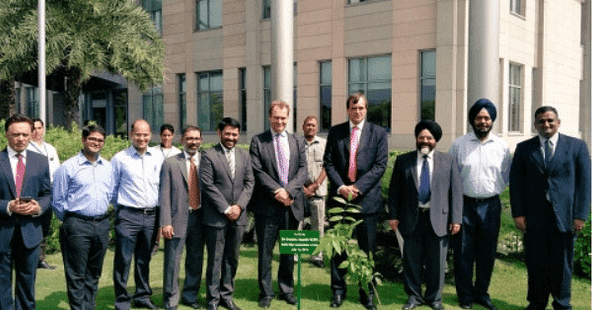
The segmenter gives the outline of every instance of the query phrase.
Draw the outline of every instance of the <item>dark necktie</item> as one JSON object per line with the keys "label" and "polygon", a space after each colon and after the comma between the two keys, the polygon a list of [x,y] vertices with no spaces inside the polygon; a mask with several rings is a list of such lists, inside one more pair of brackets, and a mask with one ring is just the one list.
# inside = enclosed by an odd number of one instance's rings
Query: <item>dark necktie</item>
{"label": "dark necktie", "polygon": [[25,170],[25,165],[23,159],[23,155],[20,153],[17,154],[18,160],[16,168],[16,179],[15,177],[16,185],[16,191],[17,197],[20,197],[24,178]]}
{"label": "dark necktie", "polygon": [[197,210],[199,207],[200,196],[199,181],[198,174],[194,158],[190,157],[189,185],[189,191],[188,189],[189,199],[189,204],[192,210]]}
{"label": "dark necktie", "polygon": [[423,160],[420,179],[420,184],[418,198],[419,202],[423,203],[423,204],[427,203],[430,199],[431,194],[430,185],[429,169],[428,160],[427,161],[428,156],[424,154],[423,159]]}
{"label": "dark necktie", "polygon": [[544,148],[545,162],[545,166],[548,170],[552,157],[552,144],[550,139],[547,139],[545,142]]}

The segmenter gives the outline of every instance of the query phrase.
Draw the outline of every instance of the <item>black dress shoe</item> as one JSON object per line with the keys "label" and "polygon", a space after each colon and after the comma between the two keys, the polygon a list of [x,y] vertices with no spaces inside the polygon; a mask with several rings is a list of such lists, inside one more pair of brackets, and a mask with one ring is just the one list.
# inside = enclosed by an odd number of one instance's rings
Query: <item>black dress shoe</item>
{"label": "black dress shoe", "polygon": [[461,309],[472,309],[472,307],[471,303],[460,303],[459,305]]}
{"label": "black dress shoe", "polygon": [[182,301],[181,303],[184,305],[189,307],[193,309],[202,309],[202,306],[197,302],[192,303],[190,302]]}
{"label": "black dress shoe", "polygon": [[435,310],[444,310],[444,308],[441,302],[435,302],[430,304],[430,307]]}
{"label": "black dress shoe", "polygon": [[297,299],[296,298],[293,294],[282,294],[281,296],[280,294],[280,299],[284,300],[289,304],[294,305],[298,303]]}
{"label": "black dress shoe", "polygon": [[272,297],[263,297],[259,302],[258,306],[261,308],[269,308],[272,300]]}
{"label": "black dress shoe", "polygon": [[207,306],[207,310],[218,310],[218,305],[214,304],[208,304]]}
{"label": "black dress shoe", "polygon": [[43,261],[39,261],[38,264],[37,268],[40,269],[45,269],[52,270],[56,268],[56,267],[49,264],[44,260]]}
{"label": "black dress shoe", "polygon": [[220,301],[220,303],[219,305],[230,310],[241,310],[241,308],[236,305],[232,300],[228,300],[230,301]]}
{"label": "black dress shoe", "polygon": [[152,301],[148,300],[146,301],[134,301],[134,308],[149,309],[159,309]]}
{"label": "black dress shoe", "polygon": [[314,259],[316,260],[312,260],[311,263],[315,266],[319,268],[324,268],[325,266],[324,262],[322,260]]}
{"label": "black dress shoe", "polygon": [[345,298],[345,296],[340,294],[334,294],[331,301],[330,306],[332,308],[337,308],[341,306]]}
{"label": "black dress shoe", "polygon": [[373,294],[367,294],[366,291],[359,289],[360,302],[366,309],[370,310],[374,310],[377,308],[376,307],[373,302]]}
{"label": "black dress shoe", "polygon": [[409,310],[417,308],[419,306],[423,304],[414,300],[408,300],[406,304],[401,308],[404,310]]}
{"label": "black dress shoe", "polygon": [[488,299],[484,299],[482,300],[476,300],[475,302],[484,307],[487,309],[492,310],[498,310],[498,308],[491,302],[492,301]]}

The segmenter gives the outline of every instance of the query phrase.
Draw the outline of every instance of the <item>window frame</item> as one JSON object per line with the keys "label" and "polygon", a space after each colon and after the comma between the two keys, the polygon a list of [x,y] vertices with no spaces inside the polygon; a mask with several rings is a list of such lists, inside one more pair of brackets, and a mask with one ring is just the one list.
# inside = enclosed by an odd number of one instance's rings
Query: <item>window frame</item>
{"label": "window frame", "polygon": [[[419,101],[420,112],[419,118],[420,120],[425,119],[435,120],[436,96],[436,92],[437,68],[435,59],[434,61],[434,75],[424,75],[424,56],[427,53],[433,53],[435,58],[437,55],[436,49],[429,49],[427,50],[421,50],[419,53],[419,80],[420,78],[419,87]],[[433,80],[434,93],[433,95],[434,97],[432,111],[429,111],[432,113],[432,117],[426,116],[423,109],[428,109],[431,107],[423,105],[426,100],[424,100],[424,88],[431,85],[425,85],[424,82]]]}
{"label": "window frame", "polygon": [[[215,132],[217,128],[217,123],[224,117],[223,90],[224,92],[223,81],[223,70],[211,70],[209,71],[196,72],[196,84],[197,118],[198,125],[202,130],[204,132]],[[209,126],[205,126],[201,119],[200,120],[202,105],[201,96],[207,93],[208,99],[208,122]],[[212,90],[211,83],[212,85],[212,78],[216,78],[219,73],[222,84],[220,88]],[[208,81],[208,90],[202,91],[200,88],[201,75],[207,75]],[[219,117],[215,117],[214,113],[216,113],[213,108],[213,103],[222,105]],[[212,95],[219,95],[219,99],[212,101]]]}
{"label": "window frame", "polygon": [[[523,94],[524,84],[523,71],[524,65],[516,63],[510,62],[508,66],[508,132],[515,132],[519,133],[523,131],[521,121],[523,102]],[[515,96],[519,96],[517,101]],[[513,71],[517,70],[517,74]],[[518,80],[516,82],[516,76]]]}
{"label": "window frame", "polygon": [[[331,127],[332,123],[332,64],[332,60],[323,60],[319,62],[319,127],[319,132],[328,132]],[[323,65],[329,65],[329,77],[324,78],[323,73]],[[328,91],[329,98],[324,98],[328,100],[323,100],[324,92]],[[327,110],[327,115],[328,119],[326,119],[324,110]],[[330,82],[328,83],[323,83],[324,80]],[[329,104],[325,106],[323,104],[325,102]]]}
{"label": "window frame", "polygon": [[[196,32],[205,31],[222,28],[222,0],[195,0],[195,23],[194,28]],[[220,25],[211,26],[211,24],[213,11],[211,10],[213,1],[219,2],[218,8],[219,6],[219,14]],[[200,26],[200,3],[205,1],[207,8],[207,24],[202,29]]]}

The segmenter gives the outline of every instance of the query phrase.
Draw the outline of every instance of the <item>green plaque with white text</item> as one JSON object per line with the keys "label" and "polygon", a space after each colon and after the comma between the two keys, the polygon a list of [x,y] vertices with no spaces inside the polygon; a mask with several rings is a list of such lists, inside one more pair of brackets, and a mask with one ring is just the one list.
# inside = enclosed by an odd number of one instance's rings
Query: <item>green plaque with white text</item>
{"label": "green plaque with white text", "polygon": [[318,231],[312,231],[284,230],[280,230],[280,236],[279,249],[281,254],[312,254],[316,248],[319,244],[319,237],[320,235]]}

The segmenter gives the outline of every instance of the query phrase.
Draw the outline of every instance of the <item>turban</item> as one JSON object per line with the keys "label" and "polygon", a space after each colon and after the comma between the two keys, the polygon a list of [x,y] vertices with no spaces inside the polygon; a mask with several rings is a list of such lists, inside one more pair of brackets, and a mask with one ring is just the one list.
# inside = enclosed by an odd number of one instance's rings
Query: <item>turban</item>
{"label": "turban", "polygon": [[470,124],[473,124],[478,113],[484,108],[487,110],[492,121],[492,122],[495,121],[497,114],[496,107],[491,101],[487,99],[478,99],[480,100],[476,101],[469,111],[468,118]]}
{"label": "turban", "polygon": [[430,120],[422,120],[416,125],[415,130],[415,135],[416,139],[419,136],[420,132],[424,130],[424,129],[428,129],[436,141],[437,142],[439,141],[442,135],[442,130],[439,124],[434,121]]}

